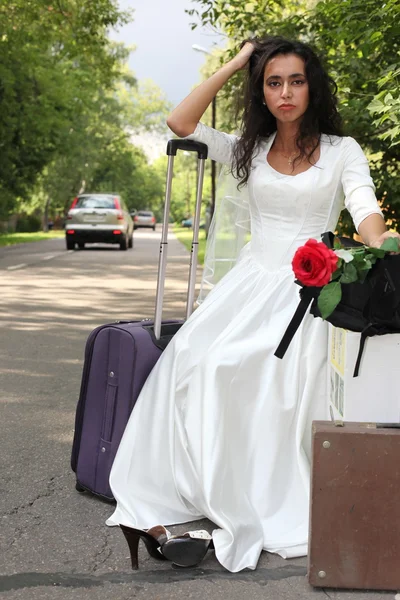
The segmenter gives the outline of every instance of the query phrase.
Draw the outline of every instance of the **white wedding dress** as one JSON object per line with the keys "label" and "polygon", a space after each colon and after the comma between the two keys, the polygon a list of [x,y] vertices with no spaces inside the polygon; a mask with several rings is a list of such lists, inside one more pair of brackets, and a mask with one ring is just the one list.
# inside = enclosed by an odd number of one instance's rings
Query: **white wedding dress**
{"label": "white wedding dress", "polygon": [[[262,550],[277,553],[286,558],[307,555],[311,434],[312,420],[327,418],[327,324],[307,313],[282,361],[274,353],[299,302],[299,287],[295,284],[291,264],[295,250],[311,237],[318,238],[322,232],[335,229],[344,198],[356,226],[371,213],[380,213],[366,159],[359,145],[351,138],[322,135],[320,159],[317,165],[295,176],[282,175],[269,165],[266,157],[275,135],[260,144],[248,183],[252,237],[241,253],[238,263],[218,284],[172,340],[146,382],[127,426],[111,472],[110,484],[117,501],[116,510],[106,523],[112,526],[120,523],[140,528],[189,522],[206,517],[216,524],[213,537],[217,558],[224,567],[233,572],[246,568],[255,569]],[[191,138],[208,143],[210,158],[229,164],[235,137],[199,124]]]}

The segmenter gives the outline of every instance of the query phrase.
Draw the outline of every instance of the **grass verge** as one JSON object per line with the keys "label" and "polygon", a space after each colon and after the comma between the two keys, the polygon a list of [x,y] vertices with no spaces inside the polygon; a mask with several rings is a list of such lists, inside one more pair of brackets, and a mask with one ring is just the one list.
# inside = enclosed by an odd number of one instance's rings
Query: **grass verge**
{"label": "grass verge", "polygon": [[[191,228],[184,228],[176,225],[172,228],[174,233],[180,242],[190,251],[193,237],[193,232]],[[206,243],[205,230],[200,230],[199,235],[199,243],[198,260],[198,264],[204,265],[204,258]]]}
{"label": "grass verge", "polygon": [[27,233],[14,233],[0,234],[0,246],[8,246],[17,244],[33,242],[47,240],[66,236],[64,231],[52,231],[47,233],[43,232]]}

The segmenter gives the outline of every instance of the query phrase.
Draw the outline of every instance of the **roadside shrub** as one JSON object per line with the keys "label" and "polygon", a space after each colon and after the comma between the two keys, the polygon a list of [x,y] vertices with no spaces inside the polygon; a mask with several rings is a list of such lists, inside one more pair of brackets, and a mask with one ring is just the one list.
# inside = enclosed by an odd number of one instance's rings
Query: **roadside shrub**
{"label": "roadside shrub", "polygon": [[19,233],[37,232],[41,230],[41,219],[37,216],[33,214],[29,215],[24,214],[19,216],[17,222],[15,231]]}

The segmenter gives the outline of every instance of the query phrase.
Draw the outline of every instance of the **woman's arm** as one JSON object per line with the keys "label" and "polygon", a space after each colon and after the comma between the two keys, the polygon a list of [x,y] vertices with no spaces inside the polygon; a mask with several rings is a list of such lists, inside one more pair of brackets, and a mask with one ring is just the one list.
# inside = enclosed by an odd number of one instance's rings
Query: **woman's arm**
{"label": "woman's arm", "polygon": [[400,233],[387,231],[387,228],[383,218],[378,214],[371,214],[362,221],[359,226],[359,233],[363,241],[367,246],[379,248],[388,237],[394,237],[398,238],[400,244]]}
{"label": "woman's arm", "polygon": [[186,137],[194,132],[199,121],[209,105],[218,92],[235,72],[245,67],[255,47],[248,41],[236,56],[230,61],[221,67],[215,74],[195,88],[173,111],[169,116],[167,120],[167,125],[174,133],[180,137]]}
{"label": "woman's arm", "polygon": [[400,234],[388,231],[380,208],[375,195],[375,187],[371,178],[367,158],[358,143],[352,138],[346,138],[343,140],[344,146],[344,165],[342,175],[342,182],[345,195],[345,205],[351,215],[356,228],[362,239],[364,244],[373,247],[380,247],[387,237],[397,237],[400,241]]}

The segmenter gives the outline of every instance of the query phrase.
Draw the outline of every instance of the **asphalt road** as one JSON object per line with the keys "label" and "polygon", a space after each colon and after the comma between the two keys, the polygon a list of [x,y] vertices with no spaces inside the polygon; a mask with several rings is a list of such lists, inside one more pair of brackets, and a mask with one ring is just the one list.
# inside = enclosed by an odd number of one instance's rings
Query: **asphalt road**
{"label": "asphalt road", "polygon": [[[122,600],[135,598],[141,600],[196,599],[297,600],[320,598],[365,600],[395,598],[395,593],[315,590],[308,585],[306,578],[306,559],[285,560],[263,552],[257,570],[232,574],[222,569],[211,551],[198,569],[180,569],[153,561],[141,546],[139,572],[130,571],[128,549],[118,528],[108,528],[103,524],[113,508],[87,494],[79,495],[74,488],[74,477],[69,465],[75,410],[79,389],[85,340],[92,329],[100,324],[120,319],[152,317],[157,267],[159,234],[140,230],[135,233],[134,249],[122,253],[118,247],[96,245],[82,251],[65,251],[63,240],[53,240],[0,249],[0,404],[1,408],[0,499],[1,532],[0,545],[0,592],[5,599],[56,599]],[[165,317],[183,317],[187,270],[187,251],[171,236]],[[204,527],[211,531],[212,523],[204,522],[172,528],[175,532]]]}

